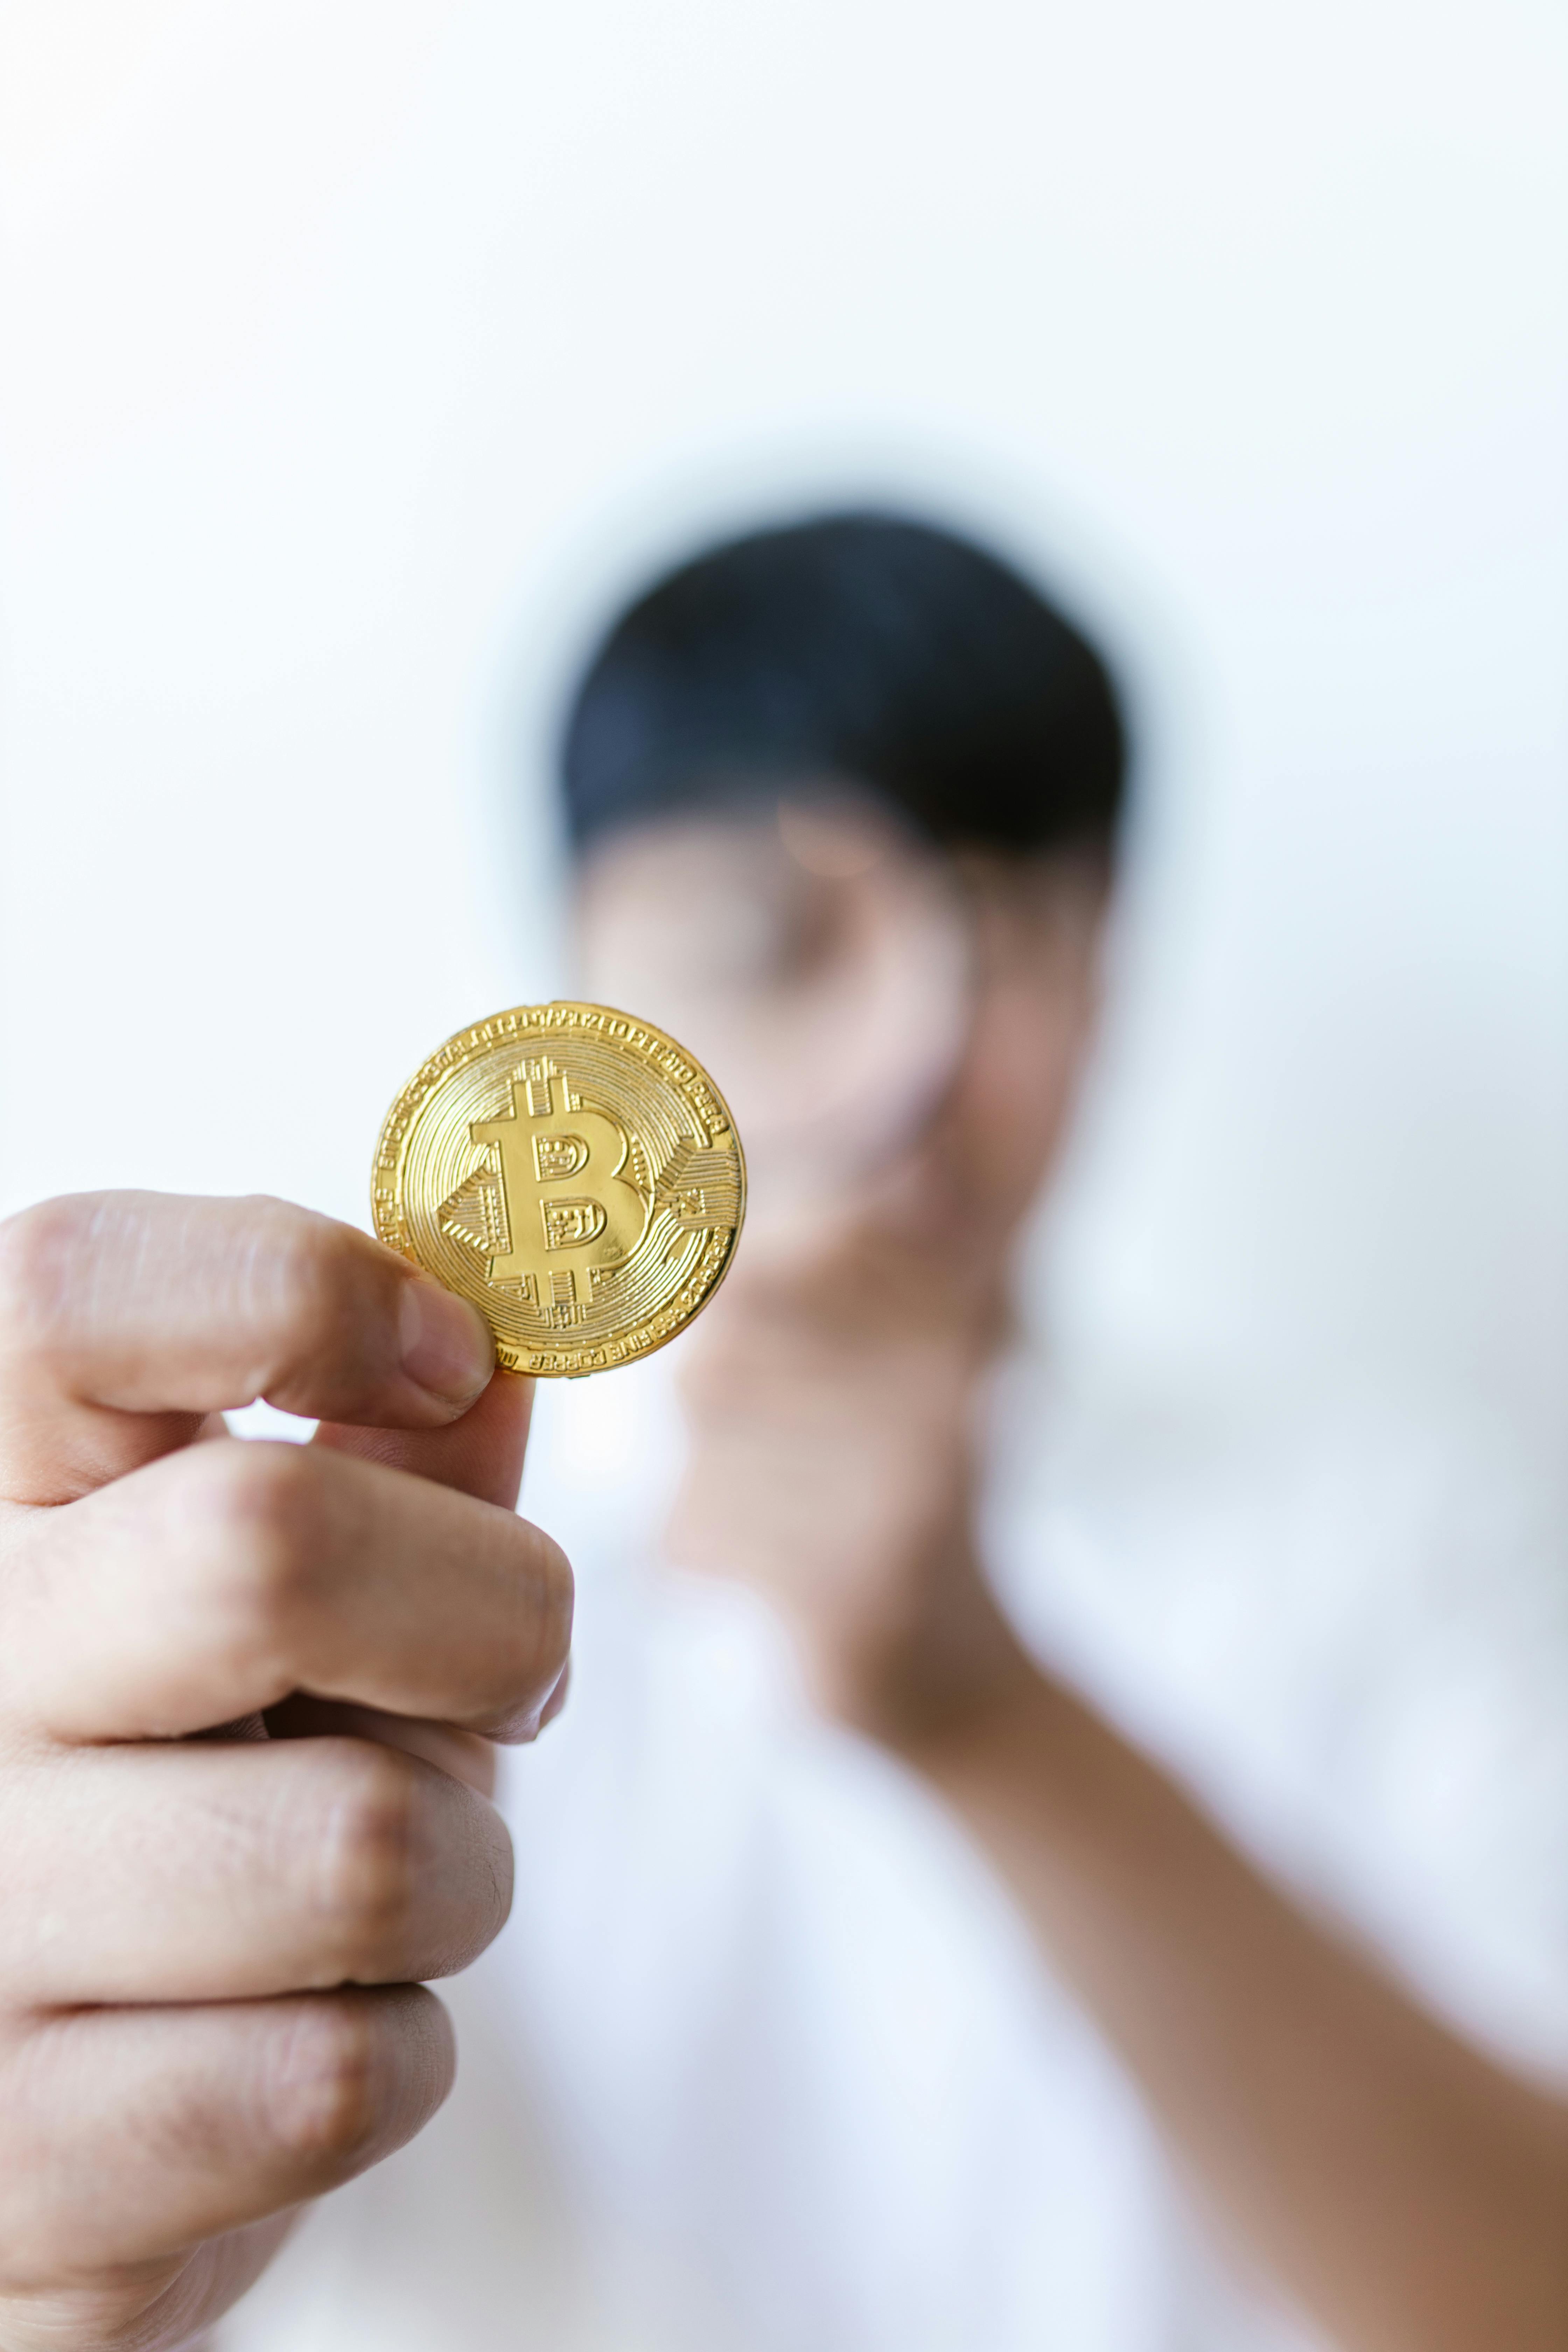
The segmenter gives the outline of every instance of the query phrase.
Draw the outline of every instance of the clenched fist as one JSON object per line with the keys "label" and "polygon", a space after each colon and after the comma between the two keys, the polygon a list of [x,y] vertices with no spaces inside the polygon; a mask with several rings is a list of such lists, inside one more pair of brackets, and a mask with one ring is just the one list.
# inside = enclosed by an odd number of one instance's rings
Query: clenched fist
{"label": "clenched fist", "polygon": [[[0,2352],[163,2352],[212,2320],[264,2265],[295,2207],[390,2152],[421,2126],[445,2095],[454,2063],[445,2012],[419,1982],[465,1966],[504,1923],[510,1894],[510,1846],[488,1797],[489,1741],[531,1738],[562,1690],[573,1609],[569,1569],[550,1540],[512,1515],[527,1423],[528,1384],[497,1373],[481,1318],[370,1239],[285,1203],[123,1194],[55,1201],[0,1226]],[[322,1423],[311,1445],[236,1442],[216,1416],[258,1396]]]}

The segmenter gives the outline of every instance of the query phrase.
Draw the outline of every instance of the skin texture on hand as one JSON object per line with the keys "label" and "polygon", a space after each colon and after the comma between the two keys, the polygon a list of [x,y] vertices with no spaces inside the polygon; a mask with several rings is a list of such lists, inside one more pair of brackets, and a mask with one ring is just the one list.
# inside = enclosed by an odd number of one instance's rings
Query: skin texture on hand
{"label": "skin texture on hand", "polygon": [[[510,1843],[489,1801],[491,1740],[530,1738],[559,1701],[571,1633],[571,1572],[551,1541],[513,1516],[531,1392],[500,1373],[480,1318],[365,1236],[280,1202],[113,1195],[47,1202],[0,1230],[0,2352],[154,2352],[182,2343],[240,2294],[285,2234],[292,2210],[402,2145],[441,2103],[454,2067],[446,2014],[420,1981],[466,1966],[503,1924],[511,1895]],[[217,1416],[258,1396],[322,1422],[310,1447],[235,1442]]]}

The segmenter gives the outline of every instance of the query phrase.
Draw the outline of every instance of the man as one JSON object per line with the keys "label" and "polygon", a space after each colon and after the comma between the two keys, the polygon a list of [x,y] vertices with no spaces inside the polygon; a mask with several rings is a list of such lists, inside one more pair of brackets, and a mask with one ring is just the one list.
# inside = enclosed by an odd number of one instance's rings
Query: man
{"label": "man", "polygon": [[[880,1745],[948,1805],[1005,1878],[1052,1970],[1099,2022],[1238,2257],[1352,2352],[1568,2343],[1568,2112],[1562,2100],[1483,2059],[1262,1874],[1110,1721],[1028,1654],[990,1593],[981,1504],[987,1393],[1009,1332],[1019,1229],[1054,1161],[1092,1032],[1097,949],[1113,870],[1124,752],[1114,690],[1092,647],[1015,573],[952,535],[880,516],[838,516],[721,547],[659,583],[613,628],[582,686],[564,746],[567,802],[583,870],[583,950],[591,988],[668,1019],[731,1087],[752,1160],[756,1210],[746,1252],[679,1362],[689,1447],[667,1540],[677,1564],[750,1584],[787,1622],[818,1711]],[[866,2131],[845,2064],[816,2120],[820,2163],[768,2188],[777,2207],[799,2198],[795,2258],[807,2274],[831,2220],[810,2183],[830,2168],[835,2132]],[[1101,2174],[1094,2208],[1125,2270],[1160,2267],[1131,2189],[1084,2134],[1081,2166]],[[1215,2340],[1220,2322],[1184,2312],[1173,2270],[1144,2317],[1080,2321],[1075,2346],[1137,2326],[1142,2341]],[[964,2341],[963,2283],[942,2319],[937,2278],[921,2305],[886,2323],[886,2340]],[[731,2165],[743,2172],[785,2112],[763,2103],[730,2124]],[[968,2094],[959,2071],[934,2108],[913,2129],[957,2134]],[[920,2275],[936,2215],[909,2232],[903,2268]],[[1023,2315],[985,2324],[987,2343],[1032,2336]],[[1273,2339],[1263,2315],[1235,2320],[1240,2341]],[[994,2246],[969,2273],[975,2297],[999,2264]],[[1337,1646],[1355,1673],[1356,1621],[1347,1616]],[[860,2321],[860,2342],[884,2340],[881,2316]],[[1498,1565],[1478,1564],[1501,1610]],[[882,2000],[900,1998],[884,1955]]]}
{"label": "man", "polygon": [[[668,1539],[676,1561],[757,1588],[791,1625],[816,1705],[904,1764],[963,1821],[1009,1883],[1052,1969],[1095,2014],[1238,2245],[1354,2352],[1560,2343],[1568,2222],[1563,2104],[1474,2053],[1268,1885],[1171,1781],[1019,1643],[981,1573],[976,1423],[1009,1319],[1015,1239],[1059,1139],[1088,1040],[1124,760],[1115,694],[1085,640],[1007,568],[946,533],[854,515],[738,542],[671,576],[613,630],[581,690],[565,747],[588,988],[665,1021],[712,1065],[752,1149],[756,1209],[740,1265],[679,1360],[690,1441]],[[61,1396],[48,1477],[33,1475],[24,1431],[12,1489],[35,1507],[123,1469],[120,1483],[20,1528],[23,1597],[104,1541],[112,1592],[136,1589],[153,1518],[165,1582],[104,1633],[121,1679],[110,1703],[45,1612],[18,1622],[12,1796],[44,1848],[5,1904],[29,1943],[5,1978],[42,2160],[9,2167],[33,2200],[0,2243],[47,2249],[20,2282],[15,2341],[172,2341],[262,2260],[271,2238],[222,2233],[337,2179],[416,2126],[441,2082],[414,1995],[368,1997],[405,2038],[367,2050],[364,1993],[310,1993],[458,1966],[494,1926],[501,1864],[470,1733],[536,1723],[564,1655],[559,1564],[497,1510],[520,1457],[516,1394],[478,1362],[409,1360],[448,1401],[387,1381],[384,1318],[426,1291],[367,1244],[282,1211],[49,1211],[12,1235],[16,1394]],[[931,2063],[949,2011],[984,2008],[984,1979],[924,1965],[945,1931],[913,1840],[866,1806],[841,1756],[812,1812],[775,1797],[795,1766],[758,1750],[746,1679],[679,1675],[662,1726],[655,1676],[618,1674],[605,1600],[571,1739],[517,1787],[530,1928],[512,1953],[521,2028],[571,2110],[566,2127],[650,2240],[618,2343],[1009,2346],[1052,2321],[1076,2352],[1216,2340],[1163,2284],[1071,2305],[1068,2232],[1048,2239],[1055,2305],[998,2301],[1018,2240],[1072,2215],[1120,2293],[1151,2253],[1100,2111],[1115,2094],[1053,2056],[1041,2094],[1069,2118],[1077,2179],[1003,2147],[986,2238],[948,2305],[930,2293],[918,2180],[931,2237],[1000,2137],[964,2115],[965,2066]],[[37,2023],[37,2009],[90,2000],[158,2004],[102,2029],[146,2036],[144,2081],[178,2098],[184,2052],[224,2095],[204,2053],[216,1997],[224,2031],[257,2035],[306,2016],[305,2157],[225,2157],[222,2129],[184,2106],[155,2139],[163,2165],[73,2114],[52,2055],[84,2021]],[[380,2210],[331,2314],[236,2316],[237,2344],[390,2341],[376,2275],[414,2261],[437,2281],[425,2343],[456,2341],[438,2281],[471,2262],[461,2225],[416,2242],[430,2193]],[[143,1458],[257,1390],[333,1423],[306,1455],[198,1444],[171,1465]],[[868,2004],[847,2034],[824,1956],[836,1918],[877,1924],[859,1883],[878,1872],[922,1890],[868,1968]],[[190,1765],[195,1820],[161,1781],[125,1816],[145,1858],[131,1898],[86,1841],[116,1801],[108,1780],[73,1811],[64,1792],[173,1757]],[[260,1708],[283,1746],[70,1747],[202,1729]],[[709,2320],[660,2324],[658,2278],[695,2260],[711,2273]],[[279,1811],[317,1902],[304,1928],[259,1831]],[[590,1416],[637,1392],[632,1375],[588,1392]],[[77,1885],[92,1888],[97,1946],[69,1907]],[[526,2273],[513,2321],[490,2322],[530,2341]]]}

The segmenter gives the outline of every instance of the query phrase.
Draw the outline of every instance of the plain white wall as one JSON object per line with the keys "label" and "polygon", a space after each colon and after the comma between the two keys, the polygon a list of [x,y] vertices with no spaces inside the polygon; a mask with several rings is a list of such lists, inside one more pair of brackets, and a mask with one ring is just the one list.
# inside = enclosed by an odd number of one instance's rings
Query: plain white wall
{"label": "plain white wall", "polygon": [[1546,1454],[1568,1398],[1568,828],[1566,817],[1568,25],[1551,0],[1329,0],[1306,7],[894,0],[16,0],[0,9],[0,188],[6,234],[0,583],[0,749],[5,756],[3,1197],[106,1183],[282,1192],[359,1219],[378,1118],[406,1070],[457,1024],[562,981],[546,733],[562,667],[625,580],[696,531],[846,490],[926,495],[1040,559],[1103,625],[1130,666],[1144,741],[1143,812],[1108,1057],[1053,1255],[1065,1344],[1131,1377],[1375,1389],[1424,1410],[1510,1416]]}

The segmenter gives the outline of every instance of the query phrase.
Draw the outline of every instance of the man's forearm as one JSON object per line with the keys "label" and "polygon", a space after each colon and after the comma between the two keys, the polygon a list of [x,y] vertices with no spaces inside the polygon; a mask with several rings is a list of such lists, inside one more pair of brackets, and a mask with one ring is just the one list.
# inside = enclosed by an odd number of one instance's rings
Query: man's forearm
{"label": "man's forearm", "polygon": [[1177,1789],[1078,1698],[1021,1663],[994,1704],[912,1736],[904,1748],[989,1850],[1038,1931],[1052,1964],[1079,1991],[1137,2077],[1165,2132],[1255,2258],[1350,2352],[1563,2352],[1568,2345],[1568,2109],[1471,2050],[1258,1874]]}

